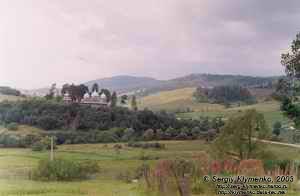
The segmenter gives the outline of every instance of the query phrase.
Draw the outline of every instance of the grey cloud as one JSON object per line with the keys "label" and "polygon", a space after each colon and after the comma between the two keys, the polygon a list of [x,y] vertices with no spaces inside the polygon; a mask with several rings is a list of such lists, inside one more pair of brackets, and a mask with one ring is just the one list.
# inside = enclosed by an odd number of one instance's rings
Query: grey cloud
{"label": "grey cloud", "polygon": [[0,11],[5,17],[0,18],[0,41],[5,44],[0,45],[0,84],[6,84],[14,86],[27,88],[44,86],[54,82],[61,84],[65,82],[80,82],[100,77],[123,74],[145,75],[165,79],[195,72],[230,73],[240,74],[261,75],[282,74],[283,70],[280,64],[280,54],[289,44],[299,29],[300,5],[299,0],[242,0],[153,0],[149,1],[137,0],[125,1],[107,0],[29,0],[24,3],[20,0],[5,0],[0,2]]}

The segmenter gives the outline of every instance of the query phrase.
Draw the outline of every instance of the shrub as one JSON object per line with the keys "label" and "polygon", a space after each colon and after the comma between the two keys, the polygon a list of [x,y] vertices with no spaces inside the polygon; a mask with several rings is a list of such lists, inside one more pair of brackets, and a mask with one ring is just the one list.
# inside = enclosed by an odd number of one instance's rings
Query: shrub
{"label": "shrub", "polygon": [[[32,148],[32,151],[37,151],[50,150],[51,148],[51,137],[47,136],[42,138],[41,139],[33,144],[31,148]],[[56,139],[54,136],[53,143],[53,149],[57,149],[56,143]]]}
{"label": "shrub", "polygon": [[34,151],[44,151],[46,149],[44,145],[39,141],[35,143],[34,143],[31,148],[33,152]]}
{"label": "shrub", "polygon": [[20,138],[14,135],[7,134],[3,133],[5,134],[1,134],[0,137],[0,144],[1,144],[5,147],[19,147],[20,142]]}
{"label": "shrub", "polygon": [[36,143],[37,142],[41,140],[40,136],[39,135],[29,134],[27,135],[24,137],[23,137],[21,142],[22,142],[24,146],[22,147],[29,147]]}
{"label": "shrub", "polygon": [[135,138],[133,138],[134,136],[135,130],[131,128],[127,128],[126,130],[125,128],[124,134],[122,138],[122,141],[126,141],[124,142],[129,141]]}
{"label": "shrub", "polygon": [[55,128],[61,127],[63,123],[62,122],[62,121],[55,117],[53,116],[47,115],[45,116],[41,116],[37,121],[38,126],[46,130],[57,129]]}
{"label": "shrub", "polygon": [[96,136],[96,142],[110,143],[115,142],[119,142],[120,140],[118,136],[113,132],[109,131],[103,131],[99,132]]}
{"label": "shrub", "polygon": [[14,131],[18,130],[18,124],[16,123],[12,123],[14,122],[7,124],[6,127],[8,130]]}
{"label": "shrub", "polygon": [[282,126],[281,122],[277,121],[273,124],[273,131],[272,131],[274,135],[279,136],[281,131]]}
{"label": "shrub", "polygon": [[117,180],[120,180],[125,182],[126,183],[131,183],[133,179],[133,178],[132,174],[128,171],[124,171],[126,172],[120,172],[116,177]]}
{"label": "shrub", "polygon": [[144,132],[143,137],[143,139],[147,141],[153,140],[154,138],[154,131],[152,129],[148,129]]}
{"label": "shrub", "polygon": [[33,170],[32,174],[32,178],[35,180],[52,181],[69,181],[73,180],[84,179],[97,172],[99,172],[99,167],[97,163],[97,162],[92,161],[86,162],[77,162],[65,159],[57,159],[52,161],[48,160],[44,160],[40,161],[37,168]]}
{"label": "shrub", "polygon": [[165,145],[157,142],[153,143],[138,143],[133,142],[126,144],[129,146],[127,147],[140,148],[146,149],[150,148],[161,149],[165,149]]}
{"label": "shrub", "polygon": [[139,160],[147,161],[145,160],[151,160],[151,156],[144,153],[146,152],[142,151],[141,152],[139,156]]}
{"label": "shrub", "polygon": [[[45,147],[48,151],[49,150],[51,149],[51,137],[47,136],[45,137],[43,137],[40,141]],[[57,149],[56,142],[56,137],[53,137],[53,149]]]}

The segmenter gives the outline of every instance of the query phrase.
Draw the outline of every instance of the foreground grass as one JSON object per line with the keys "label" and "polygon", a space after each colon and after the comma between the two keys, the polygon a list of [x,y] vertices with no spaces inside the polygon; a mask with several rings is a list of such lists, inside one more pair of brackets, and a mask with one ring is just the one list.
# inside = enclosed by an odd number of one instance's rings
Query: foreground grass
{"label": "foreground grass", "polygon": [[[148,196],[140,183],[127,183],[117,178],[120,173],[129,172],[133,172],[146,161],[140,159],[142,154],[151,158],[147,162],[153,165],[159,159],[172,158],[179,157],[188,159],[200,151],[206,151],[210,153],[211,145],[202,141],[161,141],[166,144],[166,150],[157,150],[149,149],[145,150],[130,148],[123,144],[123,148],[119,153],[113,148],[114,144],[106,144],[66,145],[60,146],[55,153],[55,157],[62,157],[73,160],[97,160],[101,169],[100,173],[95,176],[91,179],[83,181],[67,182],[44,182],[32,181],[28,179],[28,172],[37,165],[38,161],[49,156],[49,152],[33,152],[29,149],[0,149],[0,196],[5,195],[18,196],[22,195],[31,196],[90,196]],[[300,160],[300,150],[295,148],[285,147],[278,145],[268,145],[267,148],[276,154],[279,159],[289,159]]]}
{"label": "foreground grass", "polygon": [[112,196],[116,195],[121,196],[128,196],[130,195],[135,196],[139,196],[143,194],[139,189],[139,187],[135,184],[128,184],[116,181],[95,180],[91,180],[79,182],[63,182],[65,183],[57,182],[37,182],[26,180],[0,180],[0,196],[13,195],[20,195],[25,196],[29,195],[56,196],[81,196],[85,195],[92,196]]}

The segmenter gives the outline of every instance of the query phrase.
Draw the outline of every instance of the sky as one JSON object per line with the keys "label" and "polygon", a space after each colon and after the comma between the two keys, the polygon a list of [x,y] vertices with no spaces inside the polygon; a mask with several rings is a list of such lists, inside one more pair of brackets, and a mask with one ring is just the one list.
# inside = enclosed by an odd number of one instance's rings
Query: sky
{"label": "sky", "polygon": [[296,33],[300,31],[300,0],[285,1],[281,0],[171,0],[41,0],[0,0],[0,85],[8,85],[12,87],[29,89],[49,86],[53,83],[60,85],[67,83],[79,83],[100,78],[121,75],[146,76],[162,79],[169,79],[193,73],[237,74],[259,76],[279,75],[285,73],[280,63],[280,55],[288,48]]}

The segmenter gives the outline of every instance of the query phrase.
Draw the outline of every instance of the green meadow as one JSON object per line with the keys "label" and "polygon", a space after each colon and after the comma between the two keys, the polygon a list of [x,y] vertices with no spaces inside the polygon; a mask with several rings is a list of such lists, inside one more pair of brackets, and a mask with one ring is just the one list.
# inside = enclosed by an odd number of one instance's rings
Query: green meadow
{"label": "green meadow", "polygon": [[[97,144],[75,145],[61,145],[55,152],[55,158],[63,157],[63,158],[82,161],[87,160],[96,160],[101,168],[99,173],[87,180],[68,182],[50,182],[34,181],[29,179],[29,174],[32,168],[37,166],[39,160],[46,159],[49,155],[49,151],[41,152],[34,152],[29,149],[0,149],[0,195],[7,196],[60,196],[64,195],[77,196],[144,196],[152,195],[145,190],[142,182],[125,182],[117,177],[129,173],[134,173],[136,169],[145,162],[153,166],[158,159],[163,159],[179,157],[187,159],[201,151],[205,151],[211,153],[210,148],[210,144],[197,140],[192,141],[160,141],[166,145],[166,149],[160,150],[143,149],[126,147],[125,143],[120,145],[124,146],[119,152],[114,149],[114,144]],[[300,160],[300,149],[275,145],[268,145],[267,148],[276,153],[278,157]],[[146,156],[150,158],[147,161],[141,160],[141,156]],[[295,192],[290,191],[290,195],[299,195]]]}
{"label": "green meadow", "polygon": [[[270,127],[272,127],[273,123],[279,121],[284,123],[288,123],[288,118],[284,117],[280,109],[280,103],[276,101],[272,100],[267,101],[261,98],[258,98],[258,103],[251,105],[242,105],[240,106],[234,105],[228,108],[224,107],[225,106],[219,104],[201,103],[197,103],[193,98],[193,93],[195,92],[195,88],[184,88],[168,91],[163,91],[156,94],[151,95],[144,97],[139,100],[139,108],[149,108],[153,110],[181,111],[184,111],[177,114],[179,118],[188,118],[197,119],[200,117],[221,117],[228,118],[229,116],[248,109],[255,109],[259,112],[263,114]],[[191,110],[190,112],[186,112],[187,109]]]}

